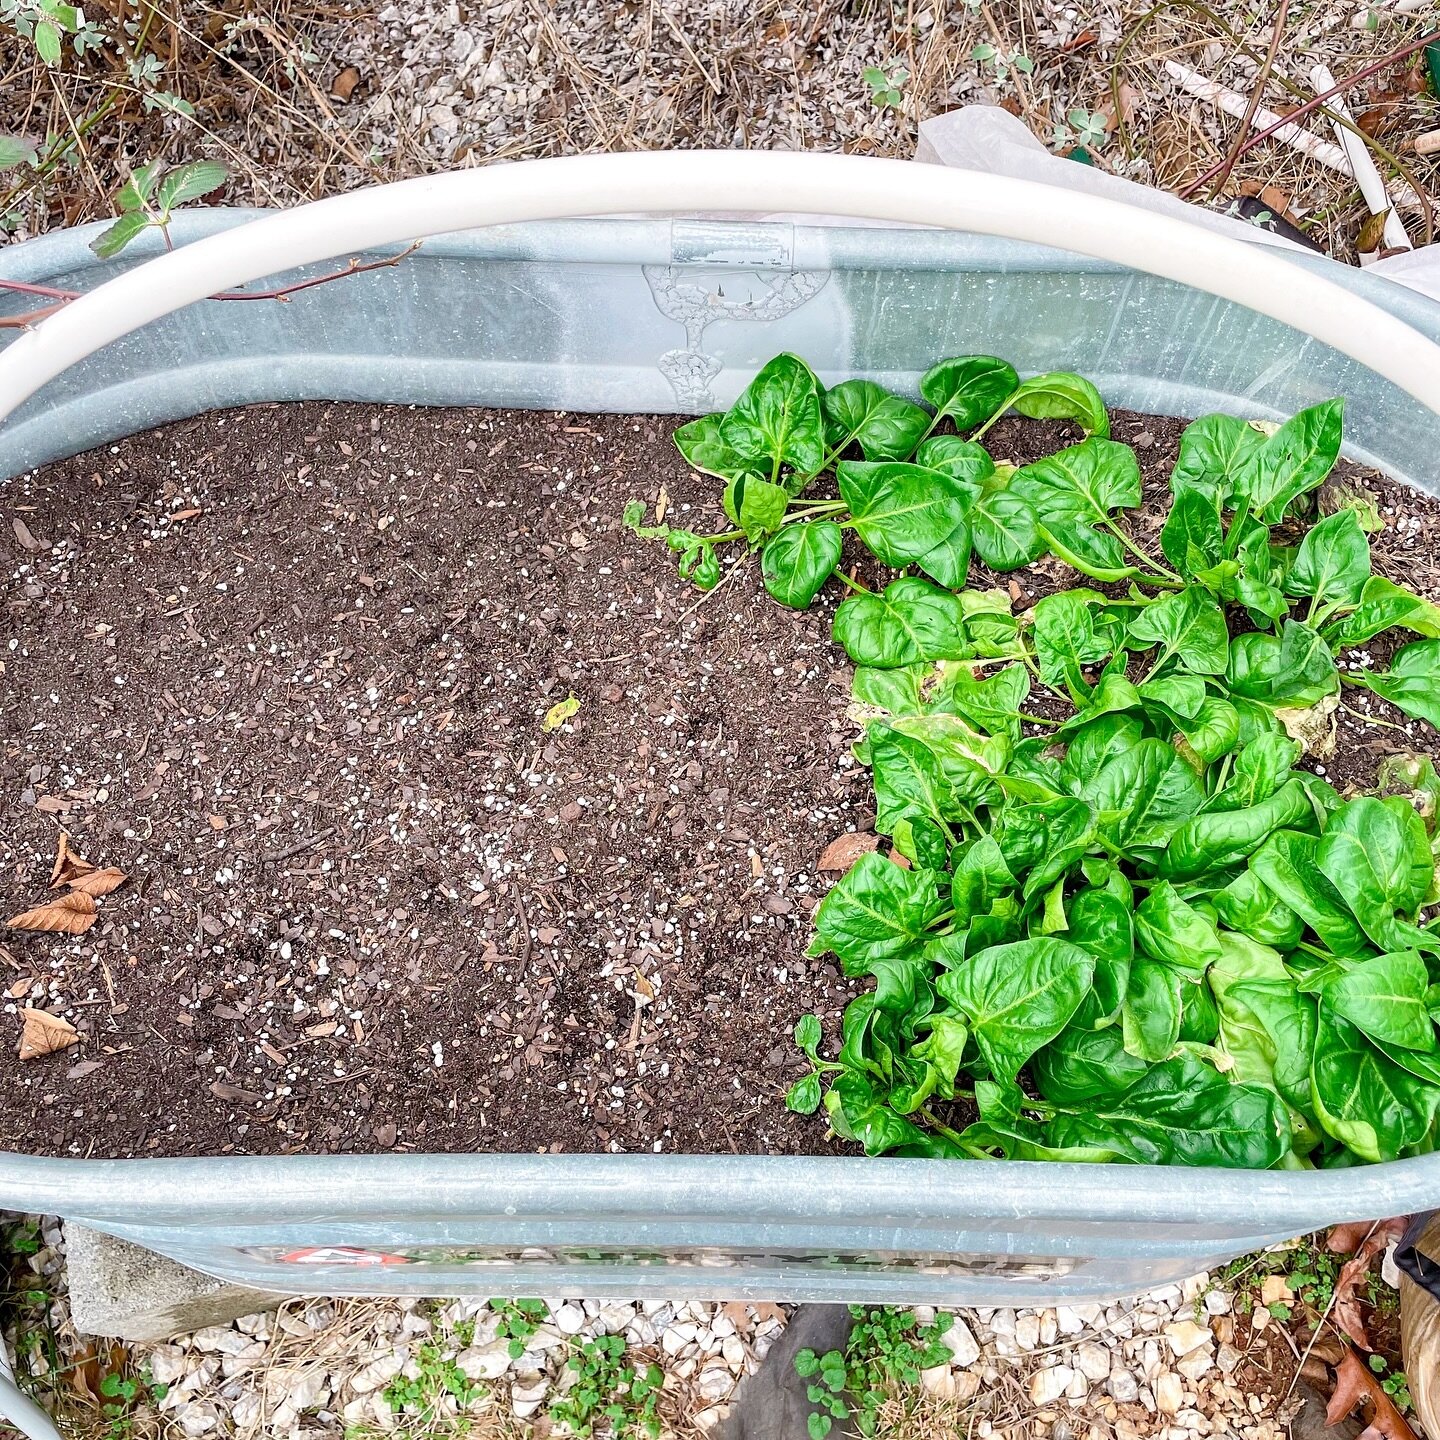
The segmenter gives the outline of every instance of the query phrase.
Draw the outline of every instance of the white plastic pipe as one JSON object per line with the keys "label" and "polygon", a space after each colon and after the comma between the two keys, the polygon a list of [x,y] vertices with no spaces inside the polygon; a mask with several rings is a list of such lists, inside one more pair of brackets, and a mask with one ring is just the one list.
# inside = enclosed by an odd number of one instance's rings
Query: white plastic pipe
{"label": "white plastic pipe", "polygon": [[749,211],[823,214],[951,228],[1055,246],[1174,280],[1267,315],[1350,356],[1440,414],[1440,347],[1384,310],[1330,281],[1255,246],[1174,218],[1094,195],[1004,176],[889,160],[822,154],[721,151],[666,151],[535,160],[414,179],[313,202],[198,241],[130,270],[71,303],[0,352],[0,420],[74,362],[139,326],[215,292],[340,255],[470,227],[631,212]]}
{"label": "white plastic pipe", "polygon": [[[1383,228],[1383,244],[1388,249],[1413,249],[1413,244],[1387,192],[1385,182],[1369,153],[1369,149],[1356,133],[1337,122],[1332,122],[1336,137],[1348,160],[1353,175],[1372,216],[1387,212]],[[1323,64],[1317,64],[1310,72],[1312,84],[1318,94],[1324,94],[1335,88],[1333,73]],[[1343,95],[1336,95],[1328,103],[1335,113],[1354,124],[1354,120]]]}

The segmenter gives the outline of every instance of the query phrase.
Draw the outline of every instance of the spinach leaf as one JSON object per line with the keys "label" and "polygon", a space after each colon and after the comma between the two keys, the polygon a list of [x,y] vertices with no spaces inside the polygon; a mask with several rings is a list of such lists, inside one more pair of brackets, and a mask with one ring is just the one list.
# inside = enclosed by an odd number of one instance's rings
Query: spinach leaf
{"label": "spinach leaf", "polygon": [[1117,849],[1132,853],[1164,846],[1174,834],[1206,801],[1201,781],[1172,746],[1156,739],[1143,739],[1109,760],[1078,793],[1096,811],[1096,829]]}
{"label": "spinach leaf", "polygon": [[1152,668],[1157,670],[1173,657],[1196,674],[1221,674],[1225,673],[1229,644],[1229,636],[1223,612],[1211,595],[1200,586],[1193,585],[1171,593],[1137,610],[1128,628],[1127,643],[1133,648],[1159,647],[1160,652]]}
{"label": "spinach leaf", "polygon": [[1291,779],[1264,802],[1240,810],[1200,813],[1179,829],[1156,867],[1161,875],[1173,881],[1191,880],[1241,864],[1276,830],[1296,828],[1313,821],[1313,810],[1304,786]]}
{"label": "spinach leaf", "polygon": [[1227,683],[1234,694],[1273,706],[1296,707],[1312,705],[1339,690],[1340,681],[1329,646],[1316,631],[1296,620],[1285,620],[1279,637],[1261,632],[1239,635],[1231,641]]}
{"label": "spinach leaf", "polygon": [[929,928],[944,908],[938,892],[939,876],[929,870],[903,870],[876,853],[864,854],[827,894],[816,913],[815,936],[806,954],[818,956],[834,952],[848,975],[864,974],[877,960],[905,953],[926,943]]}
{"label": "spinach leaf", "polygon": [[827,390],[821,398],[826,445],[833,451],[839,452],[852,443],[858,443],[866,460],[907,460],[930,425],[930,416],[921,407],[891,394],[875,382],[853,378]]}
{"label": "spinach leaf", "polygon": [[1337,398],[1301,411],[1268,437],[1244,475],[1239,492],[1266,524],[1280,523],[1292,501],[1321,485],[1338,458],[1342,435],[1343,400]]}
{"label": "spinach leaf", "polygon": [[1278,1094],[1266,1087],[1232,1083],[1195,1057],[1183,1053],[1152,1067],[1138,1083],[1115,1099],[1099,1098],[1090,1114],[1058,1114],[1049,1129],[1050,1140],[1059,1146],[1099,1145],[1116,1147],[1135,1163],[1268,1168],[1278,1163],[1289,1150],[1289,1117]]}
{"label": "spinach leaf", "polygon": [[949,416],[960,431],[973,429],[997,410],[1017,388],[1019,381],[1018,373],[1008,363],[991,356],[968,356],[941,361],[922,376],[920,386],[921,395],[936,410],[935,421]]}
{"label": "spinach leaf", "polygon": [[1403,1150],[1420,1142],[1429,1131],[1440,1089],[1429,1088],[1373,1047],[1356,1027],[1321,1007],[1312,1059],[1311,1082],[1313,1109],[1325,1131],[1367,1161],[1377,1162],[1398,1158]]}
{"label": "spinach leaf", "polygon": [[1246,869],[1210,897],[1219,923],[1229,929],[1251,937],[1258,942],[1284,950],[1292,949],[1303,937],[1304,925],[1300,917],[1275,894],[1252,869]]}
{"label": "spinach leaf", "polygon": [[1236,707],[1227,700],[1207,695],[1202,700],[1196,714],[1177,720],[1176,727],[1202,767],[1207,767],[1234,751],[1240,737],[1240,720]]}
{"label": "spinach leaf", "polygon": [[1230,416],[1217,414],[1202,417],[1191,423],[1182,434],[1177,462],[1172,472],[1170,487],[1178,499],[1193,491],[1211,497],[1218,507],[1248,485],[1248,477],[1265,442],[1264,436],[1248,422]]}
{"label": "spinach leaf", "polygon": [[1424,934],[1396,917],[1396,912],[1413,913],[1422,904],[1434,872],[1423,821],[1408,804],[1393,805],[1369,796],[1350,801],[1329,818],[1315,851],[1315,865],[1332,884],[1369,937],[1382,951],[1430,946]]}
{"label": "spinach leaf", "polygon": [[1038,517],[1029,501],[1007,487],[987,486],[981,492],[969,514],[974,548],[988,567],[1002,573],[1030,564],[1044,552],[1045,538],[1041,532]]}
{"label": "spinach leaf", "polygon": [[1394,654],[1388,672],[1353,671],[1349,677],[1353,682],[1362,685],[1414,718],[1423,720],[1440,729],[1440,640],[1422,640],[1405,645]]}
{"label": "spinach leaf", "polygon": [[905,1145],[926,1143],[928,1135],[912,1122],[895,1113],[878,1093],[874,1084],[863,1075],[851,1071],[840,1075],[827,1098],[827,1107],[832,1125],[843,1137],[861,1143],[867,1155],[880,1155]]}
{"label": "spinach leaf", "polygon": [[1185,489],[1176,496],[1160,534],[1161,551],[1180,574],[1192,579],[1222,562],[1224,541],[1218,500],[1214,494],[1198,489]]}
{"label": "spinach leaf", "polygon": [[1103,399],[1093,383],[1076,374],[1068,372],[1052,372],[1033,377],[1023,382],[1009,397],[1009,408],[1028,418],[1076,420],[1087,434],[1108,438],[1110,433],[1110,423]]}
{"label": "spinach leaf", "polygon": [[718,435],[725,444],[753,464],[762,465],[769,480],[778,481],[782,465],[789,465],[797,475],[807,478],[819,469],[826,459],[819,383],[807,364],[794,355],[782,354],[765,365],[721,421]]}
{"label": "spinach leaf", "polygon": [[1362,591],[1357,607],[1349,614],[1324,626],[1321,633],[1334,650],[1360,644],[1391,627],[1407,628],[1427,638],[1440,640],[1440,607],[1382,576],[1369,577]]}
{"label": "spinach leaf", "polygon": [[1136,942],[1142,952],[1154,960],[1181,972],[1191,979],[1200,979],[1207,967],[1221,957],[1223,949],[1213,922],[1184,899],[1172,884],[1162,880],[1155,885],[1135,913]]}
{"label": "spinach leaf", "polygon": [[1095,961],[1088,952],[1057,938],[1036,938],[986,949],[970,958],[963,968],[940,975],[935,986],[944,999],[964,1015],[992,1073],[1006,1081],[1013,1081],[1019,1070],[1035,1051],[1060,1033],[1082,1001],[1091,984]]}
{"label": "spinach leaf", "polygon": [[882,594],[862,593],[851,596],[837,608],[833,629],[834,637],[856,664],[889,669],[925,660],[961,659],[971,652],[964,630],[963,609],[960,598],[917,577],[903,577],[892,582]]}
{"label": "spinach leaf", "polygon": [[1249,867],[1272,892],[1304,921],[1326,945],[1338,955],[1365,955],[1370,948],[1366,934],[1350,912],[1340,894],[1315,863],[1319,837],[1284,828],[1268,837],[1249,859]]}
{"label": "spinach leaf", "polygon": [[744,473],[759,474],[755,458],[737,450],[723,439],[721,432],[722,414],[704,416],[677,429],[674,440],[683,457],[696,470],[731,481]]}
{"label": "spinach leaf", "polygon": [[1033,630],[1036,656],[1042,678],[1050,685],[1064,688],[1078,706],[1091,696],[1091,688],[1084,674],[1085,667],[1106,659],[1115,649],[1116,635],[1107,627],[1097,626],[1094,606],[1103,603],[1103,597],[1090,590],[1068,590],[1046,596],[1035,605],[1033,613]]}
{"label": "spinach leaf", "polygon": [[1112,761],[1121,757],[1141,741],[1143,734],[1143,723],[1133,715],[1124,713],[1107,713],[1084,724],[1074,732],[1060,767],[1060,778],[1070,791],[1077,794],[1092,783],[1101,770]]}
{"label": "spinach leaf", "polygon": [[995,464],[987,451],[980,445],[953,435],[935,435],[923,441],[915,452],[914,463],[926,468],[935,470],[973,486],[979,486],[989,481],[995,474]]}
{"label": "spinach leaf", "polygon": [[876,829],[882,834],[892,834],[900,820],[915,816],[927,817],[943,823],[957,816],[956,798],[937,757],[923,741],[885,724],[876,724],[870,729],[871,761],[877,805]]}
{"label": "spinach leaf", "polygon": [[722,507],[727,515],[752,543],[762,540],[777,531],[784,519],[790,498],[785,488],[754,475],[742,474],[728,483],[722,496]]}
{"label": "spinach leaf", "polygon": [[1020,712],[1030,691],[1030,676],[1022,664],[1007,665],[986,679],[978,678],[965,662],[942,662],[938,667],[933,687],[929,692],[929,708],[941,713],[957,714],[993,734],[1008,734],[1016,741],[1020,735]]}
{"label": "spinach leaf", "polygon": [[1244,809],[1269,799],[1290,776],[1292,768],[1301,756],[1301,746],[1287,736],[1265,734],[1254,737],[1239,751],[1229,782],[1211,798],[1206,807],[1209,812]]}
{"label": "spinach leaf", "polygon": [[1121,1029],[1125,1051],[1149,1063],[1158,1063],[1170,1057],[1179,1039],[1182,1017],[1181,991],[1185,982],[1182,974],[1168,966],[1148,959],[1137,959],[1131,967],[1127,992],[1122,1008]]}
{"label": "spinach leaf", "polygon": [[1333,1014],[1340,1016],[1376,1042],[1411,1050],[1433,1051],[1437,1048],[1434,1026],[1426,1006],[1426,993],[1429,983],[1426,967],[1418,952],[1408,951],[1381,955],[1356,962],[1324,981],[1319,997]]}
{"label": "spinach leaf", "polygon": [[1136,572],[1125,560],[1122,543],[1111,527],[1110,510],[1140,504],[1141,484],[1139,469],[1133,451],[1120,443],[1094,437],[1016,471],[1008,490],[1029,502],[1038,518],[1040,529],[1057,555],[1082,572],[1105,581],[1116,581]]}
{"label": "spinach leaf", "polygon": [[[897,567],[920,560],[938,547],[963,523],[979,488],[927,467],[899,462],[841,461],[836,468],[839,490],[850,511],[856,535],[886,564]],[[963,569],[948,583],[963,584]]]}
{"label": "spinach leaf", "polygon": [[1101,888],[1087,886],[1076,893],[1069,901],[1067,939],[1094,956],[1093,992],[1099,1022],[1108,1023],[1118,1015],[1127,994],[1135,944],[1131,907],[1120,898]]}
{"label": "spinach leaf", "polygon": [[1313,597],[1324,605],[1351,607],[1359,604],[1371,573],[1371,560],[1368,540],[1360,525],[1355,510],[1346,508],[1326,517],[1307,532],[1286,575],[1284,587],[1287,594]]}
{"label": "spinach leaf", "polygon": [[1118,1026],[1097,1030],[1071,1023],[1056,1039],[1035,1054],[1030,1067],[1037,1089],[1046,1100],[1058,1104],[1075,1105],[1102,1096],[1113,1096],[1125,1092],[1147,1072],[1149,1063],[1125,1048],[1122,1031]]}
{"label": "spinach leaf", "polygon": [[766,543],[761,555],[762,576],[767,592],[780,603],[800,610],[807,609],[841,560],[842,532],[837,524],[827,521],[811,521],[788,525]]}

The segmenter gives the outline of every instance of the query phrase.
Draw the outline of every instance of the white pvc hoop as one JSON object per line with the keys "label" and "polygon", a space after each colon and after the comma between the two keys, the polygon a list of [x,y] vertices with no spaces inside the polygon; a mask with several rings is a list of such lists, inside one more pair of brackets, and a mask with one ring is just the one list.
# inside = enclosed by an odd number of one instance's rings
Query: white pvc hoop
{"label": "white pvc hoop", "polygon": [[632,212],[748,211],[823,214],[939,227],[1051,245],[1183,283],[1277,320],[1351,357],[1440,415],[1440,346],[1374,304],[1323,277],[1259,248],[1175,218],[1081,192],[1063,192],[1033,181],[901,161],[822,154],[727,151],[664,151],[547,159],[473,169],[364,189],[265,217],[164,254],[103,284],[23,334],[0,354],[0,421],[60,372],[122,335],[212,293],[338,256],[466,228]]}

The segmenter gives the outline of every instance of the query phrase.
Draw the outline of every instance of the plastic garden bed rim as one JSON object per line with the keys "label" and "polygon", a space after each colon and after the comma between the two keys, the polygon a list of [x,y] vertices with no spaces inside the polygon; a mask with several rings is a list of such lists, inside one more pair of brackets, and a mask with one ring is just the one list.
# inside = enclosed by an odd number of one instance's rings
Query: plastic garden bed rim
{"label": "plastic garden bed rim", "polygon": [[[1043,244],[1054,242],[1056,192],[1040,183],[901,161],[822,154],[711,151],[664,151],[537,160],[417,178],[313,202],[173,251],[116,278],[68,305],[0,352],[0,420],[68,366],[146,323],[204,297],[285,270],[349,253],[470,227],[632,212],[649,214],[718,208],[822,214],[952,228]],[[1440,416],[1440,345],[1323,276],[1300,271],[1278,256],[1191,224],[1094,195],[1065,192],[1065,248],[1080,254],[1117,262],[1194,287],[1276,319],[1364,364]]]}

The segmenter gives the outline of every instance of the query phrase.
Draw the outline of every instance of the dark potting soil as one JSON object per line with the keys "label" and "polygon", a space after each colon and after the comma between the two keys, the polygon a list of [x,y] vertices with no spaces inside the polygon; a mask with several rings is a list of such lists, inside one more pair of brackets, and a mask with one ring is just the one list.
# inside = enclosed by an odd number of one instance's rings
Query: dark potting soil
{"label": "dark potting soil", "polygon": [[[59,830],[86,859],[130,875],[83,937],[6,932],[0,947],[0,1149],[92,1156],[399,1150],[829,1152],[822,1121],[786,1113],[782,1093],[799,1071],[789,1033],[800,1013],[819,1012],[830,1034],[858,983],[802,953],[828,879],[815,866],[829,840],[874,821],[868,775],[850,760],[849,663],[829,638],[836,593],[800,615],[769,602],[750,564],[705,598],[676,578],[671,554],[619,527],[624,503],[667,496],[670,516],[695,529],[721,528],[716,482],[690,473],[670,442],[674,419],[301,404],[247,408],[180,423],[56,464],[0,488],[7,580],[0,650],[0,909],[8,915],[43,901]],[[1373,539],[1377,570],[1434,595],[1440,505],[1349,467],[1378,497],[1387,528]],[[1329,777],[1340,786],[1370,784],[1380,753],[1436,742],[1428,729],[1371,700],[1376,717],[1405,724],[1413,740],[1343,713]],[[1182,422],[1116,413],[1115,437],[1135,444],[1154,494],[1164,490]],[[991,431],[996,456],[1024,462],[1079,438],[1064,425],[1010,420]],[[65,1017],[82,1042],[41,1060],[16,1058],[23,1006]],[[1019,609],[1074,579],[1062,565],[1045,563],[1004,578]],[[543,717],[572,694],[580,707],[548,734]]]}

